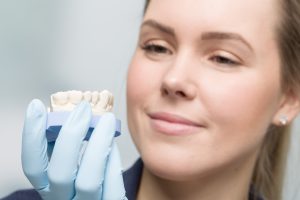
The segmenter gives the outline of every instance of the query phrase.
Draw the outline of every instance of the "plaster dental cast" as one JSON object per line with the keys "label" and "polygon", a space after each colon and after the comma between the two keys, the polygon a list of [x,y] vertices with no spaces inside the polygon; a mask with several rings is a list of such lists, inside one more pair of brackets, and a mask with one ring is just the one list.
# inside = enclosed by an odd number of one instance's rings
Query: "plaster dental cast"
{"label": "plaster dental cast", "polygon": [[113,103],[113,96],[109,91],[105,90],[101,91],[102,92],[94,91],[93,92],[89,91],[81,92],[82,91],[71,90],[73,91],[60,92],[54,93],[56,94],[51,95],[51,102],[50,111],[54,112],[67,111],[71,111],[83,100],[90,102],[93,114],[98,115],[100,115],[106,112],[110,112],[112,111]]}
{"label": "plaster dental cast", "polygon": [[[112,111],[113,103],[113,95],[109,91],[105,90],[101,92],[96,91],[90,92],[92,91],[80,92],[82,91],[71,90],[73,91],[59,92],[52,95],[50,99],[51,103],[50,107],[48,109],[49,112],[47,118],[47,123],[46,136],[48,143],[48,150],[49,146],[53,146],[56,139],[60,131],[62,126],[66,121],[69,116],[71,111],[80,103],[84,100],[85,101],[89,102],[92,110],[93,116],[90,123],[88,131],[84,139],[88,141],[90,137],[102,114]],[[121,124],[120,120],[116,120],[116,131],[115,136],[119,136],[121,133]]]}
{"label": "plaster dental cast", "polygon": [[121,199],[138,200],[283,200],[282,190],[286,161],[289,144],[290,127],[300,110],[300,0],[147,0],[145,4],[145,8],[136,49],[128,69],[127,80],[127,118],[129,130],[140,157],[132,167],[122,173],[118,148],[115,144],[116,119],[112,113],[103,113],[90,138],[84,153],[80,156],[80,148],[92,118],[92,111],[90,103],[80,103],[71,113],[58,135],[50,160],[47,154],[47,141],[45,136],[47,112],[45,107],[39,100],[34,100],[28,107],[23,134],[22,161],[25,174],[32,184],[34,189],[15,192],[5,200],[21,199],[82,200],[117,200]]}

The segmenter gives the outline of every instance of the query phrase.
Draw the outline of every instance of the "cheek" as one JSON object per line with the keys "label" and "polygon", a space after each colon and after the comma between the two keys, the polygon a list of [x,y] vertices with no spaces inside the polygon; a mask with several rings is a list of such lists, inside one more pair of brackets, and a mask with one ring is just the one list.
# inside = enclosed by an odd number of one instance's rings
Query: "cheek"
{"label": "cheek", "polygon": [[133,100],[134,102],[137,97],[138,99],[142,90],[143,92],[143,90],[145,86],[144,76],[142,71],[138,66],[142,65],[141,64],[138,60],[133,58],[128,70],[127,79],[127,98],[129,105],[130,105]]}
{"label": "cheek", "polygon": [[147,59],[142,51],[137,50],[133,57],[128,70],[127,79],[127,96],[128,106],[138,106],[142,105],[146,103],[156,96],[160,91],[161,84],[162,78],[166,68],[160,63]]}
{"label": "cheek", "polygon": [[159,79],[160,77],[158,73],[160,73],[156,70],[156,66],[151,63],[143,58],[143,54],[139,52],[136,52],[132,59],[128,70],[127,79],[127,110],[128,126],[131,134],[137,146],[139,142],[138,135],[141,131],[141,128],[143,124],[142,120],[143,116],[144,107],[153,97],[159,90]]}
{"label": "cheek", "polygon": [[144,102],[139,100],[146,98],[145,94],[149,96],[149,92],[153,90],[153,88],[158,81],[153,80],[158,77],[157,71],[152,63],[147,62],[143,57],[143,53],[142,53],[138,51],[134,55],[130,64],[127,76],[127,100],[128,98],[130,104],[130,102]]}
{"label": "cheek", "polygon": [[135,126],[138,124],[137,119],[137,109],[136,109],[143,96],[143,91],[145,86],[145,82],[143,78],[143,74],[140,70],[138,66],[142,64],[137,60],[139,59],[135,59],[136,55],[134,55],[130,64],[127,74],[127,95],[126,93],[127,99],[127,120],[129,131],[131,135],[133,140],[137,147],[139,149],[137,144],[139,139],[138,139],[136,134],[138,131],[138,127]]}
{"label": "cheek", "polygon": [[227,130],[238,134],[246,136],[249,134],[259,133],[261,137],[266,130],[270,123],[276,107],[279,93],[279,80],[276,75],[268,77],[263,77],[259,74],[269,74],[267,73],[254,73],[249,73],[242,76],[233,76],[230,78],[223,79],[220,77],[215,80],[218,84],[215,84],[216,82],[211,82],[212,79],[208,80],[210,84],[209,90],[206,90],[206,99],[208,111],[210,114],[216,126],[222,127],[223,131]]}

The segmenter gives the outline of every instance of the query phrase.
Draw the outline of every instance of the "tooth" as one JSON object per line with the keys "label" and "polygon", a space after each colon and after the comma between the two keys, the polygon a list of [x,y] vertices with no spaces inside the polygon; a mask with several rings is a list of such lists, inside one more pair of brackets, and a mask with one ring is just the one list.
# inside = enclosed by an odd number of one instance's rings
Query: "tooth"
{"label": "tooth", "polygon": [[113,107],[114,103],[114,98],[112,94],[113,93],[110,93],[110,97],[109,106],[107,110],[107,111],[111,111]]}
{"label": "tooth", "polygon": [[108,102],[106,106],[106,111],[111,111],[111,109],[113,105],[113,97],[112,93],[111,93],[108,91],[106,91],[108,95]]}
{"label": "tooth", "polygon": [[109,102],[109,93],[108,95],[107,91],[102,91],[99,96],[100,96],[100,100],[98,102],[96,106],[97,109],[100,109],[105,110],[106,107]]}
{"label": "tooth", "polygon": [[113,98],[111,93],[107,93],[107,102],[104,108],[106,111],[110,111],[111,110],[111,106],[113,103]]}
{"label": "tooth", "polygon": [[92,98],[92,93],[93,92],[88,91],[84,92],[83,96],[84,94],[84,99],[89,102],[91,102]]}
{"label": "tooth", "polygon": [[112,107],[113,108],[110,104],[106,110],[108,112],[112,111]]}
{"label": "tooth", "polygon": [[92,102],[94,105],[97,104],[99,97],[99,92],[95,91],[93,92],[92,93]]}
{"label": "tooth", "polygon": [[79,104],[81,101],[83,97],[83,95],[81,91],[71,90],[73,91],[70,91],[68,92],[69,96],[70,103],[75,104]]}
{"label": "tooth", "polygon": [[58,92],[54,94],[53,94],[51,99],[53,100],[52,104],[55,106],[56,105],[63,105],[67,103],[68,101],[68,94],[65,92]]}

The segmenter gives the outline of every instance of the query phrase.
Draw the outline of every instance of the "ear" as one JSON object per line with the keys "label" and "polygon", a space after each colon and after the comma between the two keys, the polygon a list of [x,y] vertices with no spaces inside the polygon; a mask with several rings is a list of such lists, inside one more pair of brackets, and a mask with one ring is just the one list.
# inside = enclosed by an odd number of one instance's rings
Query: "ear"
{"label": "ear", "polygon": [[282,124],[281,119],[283,117],[285,117],[287,121],[287,123],[289,123],[295,119],[299,113],[300,111],[300,97],[293,92],[290,91],[282,96],[279,106],[279,107],[273,118],[272,122],[274,125],[281,126],[286,124]]}

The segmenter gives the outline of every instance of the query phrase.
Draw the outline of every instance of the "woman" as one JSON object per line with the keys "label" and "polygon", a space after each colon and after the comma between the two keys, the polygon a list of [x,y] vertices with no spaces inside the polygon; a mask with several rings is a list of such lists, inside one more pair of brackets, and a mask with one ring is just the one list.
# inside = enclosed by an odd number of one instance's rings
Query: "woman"
{"label": "woman", "polygon": [[[154,0],[146,2],[146,7],[137,48],[128,71],[127,93],[128,124],[134,142],[141,156],[141,160],[131,169],[124,173],[126,196],[130,199],[189,199],[228,199],[232,200],[251,199],[280,199],[289,125],[299,112],[300,60],[300,2],[296,0],[206,0],[202,1],[188,0]],[[45,155],[40,149],[45,148],[44,144],[38,147],[35,152],[28,147],[38,141],[31,135],[36,132],[40,137],[44,129],[45,112],[40,103],[35,101],[29,106],[23,141],[23,168],[28,178],[44,199],[120,199],[124,197],[124,192],[120,174],[119,160],[115,146],[112,141],[113,117],[109,114],[101,121],[91,139],[79,168],[76,163],[82,137],[88,125],[91,114],[87,105],[83,103],[76,110],[60,135],[48,167]],[[75,141],[66,140],[68,131],[81,136]],[[60,164],[71,154],[73,158],[71,164]],[[39,170],[30,164],[29,159],[33,163],[42,163]],[[74,143],[67,154],[65,144]]]}

